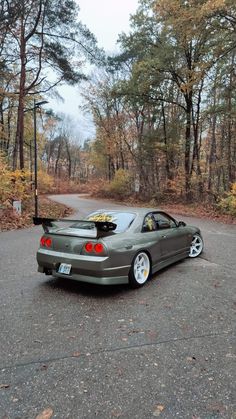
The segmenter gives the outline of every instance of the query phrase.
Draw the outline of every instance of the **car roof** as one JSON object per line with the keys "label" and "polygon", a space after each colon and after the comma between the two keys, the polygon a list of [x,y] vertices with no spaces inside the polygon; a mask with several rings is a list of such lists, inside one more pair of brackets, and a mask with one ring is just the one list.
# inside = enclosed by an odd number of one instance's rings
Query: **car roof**
{"label": "car roof", "polygon": [[158,212],[166,214],[165,211],[161,210],[157,208],[149,207],[126,207],[122,208],[113,208],[99,209],[89,214],[92,214],[102,212],[106,214],[107,213],[120,213],[118,214],[125,213],[133,213],[135,217],[132,223],[128,229],[124,232],[123,233],[124,235],[127,231],[128,233],[131,231],[136,232],[140,230],[140,226],[142,225],[144,217],[149,213],[156,212]]}
{"label": "car roof", "polygon": [[141,207],[127,207],[125,208],[108,208],[98,209],[94,211],[93,212],[93,213],[98,212],[102,212],[100,211],[107,212],[113,212],[122,213],[122,212],[126,213],[130,213],[134,212],[140,215],[144,215],[150,212],[166,212],[157,208]]}

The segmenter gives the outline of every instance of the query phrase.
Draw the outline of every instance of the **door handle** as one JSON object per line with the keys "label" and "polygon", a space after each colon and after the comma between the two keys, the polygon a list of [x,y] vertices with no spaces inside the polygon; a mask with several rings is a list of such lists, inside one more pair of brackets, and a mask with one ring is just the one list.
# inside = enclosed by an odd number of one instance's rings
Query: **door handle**
{"label": "door handle", "polygon": [[165,235],[160,236],[163,238],[164,238],[168,237]]}

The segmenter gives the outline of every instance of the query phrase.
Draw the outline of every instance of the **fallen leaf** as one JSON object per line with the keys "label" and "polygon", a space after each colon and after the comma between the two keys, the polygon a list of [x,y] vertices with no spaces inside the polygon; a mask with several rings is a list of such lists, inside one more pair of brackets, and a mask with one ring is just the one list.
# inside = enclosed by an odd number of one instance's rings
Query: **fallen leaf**
{"label": "fallen leaf", "polygon": [[153,411],[153,416],[158,417],[156,416],[160,416],[160,415],[163,411],[165,409],[164,405],[157,405],[155,408],[154,413]]}
{"label": "fallen leaf", "polygon": [[35,419],[49,419],[51,418],[53,414],[53,410],[50,408],[45,409],[44,411],[37,415]]}
{"label": "fallen leaf", "polygon": [[120,417],[121,416],[121,412],[115,409],[114,408],[111,412],[111,416],[114,417]]}
{"label": "fallen leaf", "polygon": [[124,370],[121,368],[120,367],[117,371],[118,376],[120,376],[124,375]]}
{"label": "fallen leaf", "polygon": [[218,282],[217,281],[213,283],[213,286],[216,288],[222,287],[222,285]]}
{"label": "fallen leaf", "polygon": [[156,331],[150,330],[146,333],[148,337],[148,338],[153,339],[157,338],[158,334]]}
{"label": "fallen leaf", "polygon": [[134,330],[130,330],[128,333],[129,337],[130,336],[133,334],[141,333],[139,332],[142,330],[138,329],[132,329]]}
{"label": "fallen leaf", "polygon": [[146,305],[147,303],[147,301],[145,300],[140,300],[137,302],[141,305]]}
{"label": "fallen leaf", "polygon": [[40,370],[43,371],[48,369],[48,365],[44,364],[42,366],[41,364]]}
{"label": "fallen leaf", "polygon": [[0,389],[6,389],[10,387],[10,385],[6,384],[0,384]]}
{"label": "fallen leaf", "polygon": [[196,357],[192,356],[193,357],[188,357],[185,359],[189,362],[196,361]]}
{"label": "fallen leaf", "polygon": [[207,406],[207,410],[212,412],[221,414],[225,412],[225,410],[226,410],[224,405],[223,404],[219,402],[217,402],[213,403],[215,402],[212,403],[208,405]]}

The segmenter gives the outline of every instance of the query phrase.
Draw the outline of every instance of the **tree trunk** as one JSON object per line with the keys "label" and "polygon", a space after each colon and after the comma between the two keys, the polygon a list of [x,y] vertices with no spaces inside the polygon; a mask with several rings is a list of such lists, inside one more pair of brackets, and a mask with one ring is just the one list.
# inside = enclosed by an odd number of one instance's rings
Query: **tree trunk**
{"label": "tree trunk", "polygon": [[212,187],[214,180],[215,170],[215,166],[217,157],[216,152],[216,124],[217,118],[216,114],[214,114],[212,120],[212,128],[211,143],[210,147],[209,164],[209,171],[208,186],[208,190],[211,191],[212,191]]}
{"label": "tree trunk", "polygon": [[58,148],[56,161],[55,166],[55,176],[59,175],[58,174],[58,169],[59,163],[61,152],[61,143],[59,143]]}
{"label": "tree trunk", "polygon": [[192,101],[190,97],[186,97],[186,116],[185,137],[185,166],[184,164],[185,170],[185,193],[186,201],[189,202],[192,200],[191,183],[191,123],[192,105]]}
{"label": "tree trunk", "polygon": [[66,142],[66,147],[68,159],[68,178],[70,181],[71,177],[72,167],[71,155],[69,145],[67,141]]}
{"label": "tree trunk", "polygon": [[199,134],[200,128],[200,115],[201,99],[201,95],[203,87],[204,80],[202,78],[198,93],[198,97],[196,105],[196,112],[194,112],[194,109],[192,105],[192,118],[193,134],[194,138],[193,153],[191,172],[191,175],[194,169],[194,163],[196,166],[196,171],[198,186],[198,192],[201,198],[203,194],[204,186],[203,187],[202,173],[200,163],[200,159],[201,139],[201,135]]}
{"label": "tree trunk", "polygon": [[22,16],[21,23],[20,49],[20,58],[21,66],[20,77],[19,96],[19,100],[17,118],[17,126],[13,159],[13,169],[15,170],[17,167],[17,155],[19,151],[19,156],[20,170],[24,169],[24,104],[25,94],[26,72],[26,51],[25,30]]}
{"label": "tree trunk", "polygon": [[227,90],[228,90],[227,101],[227,150],[227,176],[228,180],[227,185],[227,189],[230,189],[230,185],[233,181],[232,159],[232,153],[231,155],[232,147],[232,100],[233,82],[234,68],[234,64],[235,52],[233,52],[232,56],[230,73],[229,86]]}
{"label": "tree trunk", "polygon": [[163,100],[162,103],[162,110],[163,128],[164,139],[165,149],[165,166],[167,178],[169,180],[173,179],[173,176],[171,176],[169,160],[168,144],[167,133],[166,121],[165,110]]}

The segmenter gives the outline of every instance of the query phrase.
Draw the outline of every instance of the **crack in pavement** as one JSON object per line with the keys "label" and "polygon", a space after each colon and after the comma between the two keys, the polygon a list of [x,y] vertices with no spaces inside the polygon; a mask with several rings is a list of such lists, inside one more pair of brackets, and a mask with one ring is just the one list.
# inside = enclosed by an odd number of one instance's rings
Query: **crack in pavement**
{"label": "crack in pavement", "polygon": [[191,340],[208,338],[223,337],[228,336],[232,338],[236,337],[234,335],[232,330],[226,332],[200,335],[184,337],[170,339],[157,342],[153,342],[126,346],[120,347],[116,347],[108,349],[107,348],[96,351],[86,352],[78,352],[78,355],[67,355],[42,359],[34,360],[28,362],[22,363],[17,363],[13,365],[0,366],[2,372],[16,368],[31,366],[39,364],[44,364],[51,363],[64,360],[86,358],[95,355],[106,354],[124,351],[129,351],[129,350],[142,348],[154,346],[158,346],[176,342],[187,341]]}

